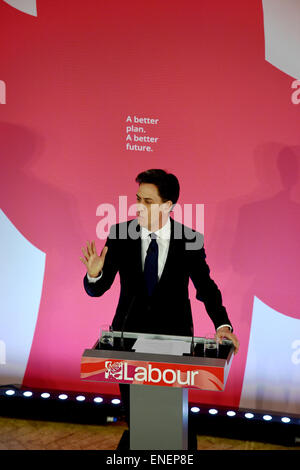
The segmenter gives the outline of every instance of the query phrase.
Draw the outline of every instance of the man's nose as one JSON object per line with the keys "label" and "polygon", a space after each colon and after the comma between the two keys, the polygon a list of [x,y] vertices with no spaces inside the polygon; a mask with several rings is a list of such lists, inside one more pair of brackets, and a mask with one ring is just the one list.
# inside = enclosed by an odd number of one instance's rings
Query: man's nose
{"label": "man's nose", "polygon": [[141,203],[137,203],[136,206],[136,210],[140,212],[146,212],[146,206]]}

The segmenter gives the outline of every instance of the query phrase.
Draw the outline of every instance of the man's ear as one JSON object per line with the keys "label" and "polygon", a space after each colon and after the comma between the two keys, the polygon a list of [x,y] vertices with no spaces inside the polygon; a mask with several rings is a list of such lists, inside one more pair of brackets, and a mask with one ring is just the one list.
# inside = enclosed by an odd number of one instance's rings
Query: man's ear
{"label": "man's ear", "polygon": [[172,209],[173,204],[172,201],[168,201],[164,202],[161,206],[162,206],[162,212],[167,213],[169,213]]}

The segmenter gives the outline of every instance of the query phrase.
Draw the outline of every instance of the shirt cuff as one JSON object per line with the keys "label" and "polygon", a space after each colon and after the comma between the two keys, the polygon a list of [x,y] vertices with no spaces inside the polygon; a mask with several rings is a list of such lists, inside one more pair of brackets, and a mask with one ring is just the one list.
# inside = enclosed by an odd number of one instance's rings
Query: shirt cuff
{"label": "shirt cuff", "polygon": [[232,328],[231,325],[225,324],[221,325],[216,329],[216,331],[221,328],[224,327],[229,327],[231,332],[232,332]]}
{"label": "shirt cuff", "polygon": [[99,276],[95,278],[95,277],[88,276],[90,275],[87,272],[86,276],[87,274],[87,278],[90,283],[94,283],[98,281],[102,276],[103,274],[103,270],[102,270]]}

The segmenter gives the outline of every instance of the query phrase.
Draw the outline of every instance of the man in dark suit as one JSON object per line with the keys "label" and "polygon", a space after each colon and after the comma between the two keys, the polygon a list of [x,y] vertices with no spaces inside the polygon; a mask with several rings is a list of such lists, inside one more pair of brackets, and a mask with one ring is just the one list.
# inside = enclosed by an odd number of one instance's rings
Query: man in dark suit
{"label": "man in dark suit", "polygon": [[[210,270],[205,260],[206,256],[203,244],[203,235],[175,221],[168,215],[179,198],[179,183],[176,176],[157,169],[141,172],[136,178],[139,188],[137,195],[137,218],[120,224],[112,225],[106,243],[99,257],[96,251],[95,242],[87,243],[87,248],[82,250],[85,257],[81,259],[88,271],[84,278],[84,287],[89,296],[102,296],[111,286],[118,271],[119,272],[121,288],[119,301],[112,324],[114,330],[122,330],[134,332],[190,336],[192,329],[192,315],[188,292],[189,277],[196,288],[196,298],[203,303],[216,329],[216,339],[221,340],[225,337],[233,341],[237,353],[239,342],[234,334],[225,308],[222,304],[221,294],[216,284],[210,277]],[[128,424],[129,424],[129,386],[122,384],[120,390]],[[189,447],[195,448],[195,434],[193,444],[190,429]],[[125,326],[123,320],[128,313]]]}

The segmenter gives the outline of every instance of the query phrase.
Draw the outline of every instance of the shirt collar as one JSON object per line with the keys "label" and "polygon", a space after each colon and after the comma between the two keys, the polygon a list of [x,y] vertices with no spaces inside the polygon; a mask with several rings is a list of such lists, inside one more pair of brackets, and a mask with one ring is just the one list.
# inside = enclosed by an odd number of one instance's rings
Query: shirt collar
{"label": "shirt collar", "polygon": [[149,231],[148,229],[142,226],[141,227],[141,238],[146,239],[149,235],[151,233],[155,233],[157,236],[157,238],[164,239],[170,239],[171,228],[170,217],[168,217],[167,221],[164,226],[161,227],[161,228],[154,232]]}

